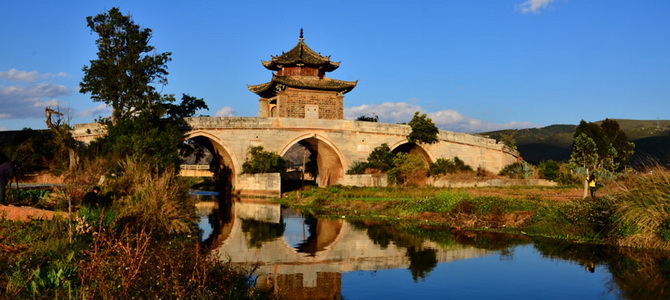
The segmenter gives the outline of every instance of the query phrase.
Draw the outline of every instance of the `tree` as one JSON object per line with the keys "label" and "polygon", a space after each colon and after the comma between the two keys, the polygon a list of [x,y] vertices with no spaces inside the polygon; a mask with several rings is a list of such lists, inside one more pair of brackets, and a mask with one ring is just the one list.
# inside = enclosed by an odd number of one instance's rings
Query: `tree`
{"label": "tree", "polygon": [[396,157],[396,153],[392,152],[388,144],[384,143],[372,150],[365,162],[355,162],[352,166],[346,173],[349,174],[364,174],[368,169],[372,169],[377,170],[380,172],[385,173],[394,167],[394,160]]}
{"label": "tree", "polygon": [[[573,164],[580,166],[584,168],[586,172],[586,177],[589,177],[589,172],[593,170],[597,165],[599,160],[599,156],[597,147],[596,143],[589,137],[584,133],[581,133],[573,140],[573,151],[571,155],[570,162]],[[588,187],[587,183],[588,182],[584,181],[584,187],[583,198],[586,198]]]}
{"label": "tree", "polygon": [[93,17],[87,17],[87,26],[100,37],[95,41],[98,48],[97,59],[90,61],[90,66],[83,66],[84,77],[80,83],[80,93],[91,93],[91,98],[97,102],[102,102],[112,107],[111,121],[114,126],[120,119],[131,117],[157,103],[167,102],[170,98],[162,97],[152,84],[167,84],[167,62],[171,60],[171,52],[154,53],[154,47],[148,44],[152,35],[152,30],[147,28],[141,28],[133,22],[130,16],[124,16],[116,6],[107,12]]}
{"label": "tree", "polygon": [[410,143],[420,144],[418,143],[433,144],[438,142],[437,136],[439,131],[435,124],[433,122],[431,118],[428,118],[426,114],[419,115],[418,110],[414,115],[412,119],[408,124],[412,130],[407,138]]}
{"label": "tree", "polygon": [[597,166],[599,159],[598,149],[595,141],[584,133],[580,133],[573,141],[573,151],[571,155],[570,161],[574,164],[582,167],[586,170],[588,175],[588,170],[593,170]]}
{"label": "tree", "polygon": [[613,158],[614,162],[615,163],[620,166],[624,166],[628,164],[630,160],[630,158],[634,153],[635,144],[628,141],[627,137],[624,131],[620,129],[620,127],[617,121],[609,119],[605,119],[600,125],[601,128],[605,135],[608,139],[612,148],[617,151]]}
{"label": "tree", "polygon": [[357,118],[356,121],[374,122],[378,122],[379,117],[375,114],[374,114],[371,116],[362,115]]}
{"label": "tree", "polygon": [[[577,127],[574,135],[573,148],[573,153],[571,156],[571,162],[591,170],[598,169],[613,171],[628,163],[631,155],[634,153],[634,144],[627,141],[626,135],[620,128],[618,123],[614,120],[606,119],[599,125],[595,123],[581,121]],[[592,151],[598,156],[594,157],[590,157],[583,151]],[[582,135],[591,140],[593,144],[587,143]],[[584,165],[586,158],[589,165]],[[583,148],[588,146],[588,149]]]}
{"label": "tree", "polygon": [[393,167],[396,154],[392,152],[389,146],[385,143],[375,148],[368,156],[367,161],[366,168],[376,169],[382,172],[386,172]]}
{"label": "tree", "polygon": [[418,155],[414,155],[407,153],[401,153],[396,153],[393,163],[393,167],[388,171],[389,181],[404,185],[411,184],[419,184],[424,178],[425,180],[428,170],[422,157]]}
{"label": "tree", "polygon": [[277,172],[282,173],[286,172],[287,165],[286,160],[277,153],[263,150],[263,146],[253,146],[249,148],[246,159],[242,166],[242,174],[269,173],[273,173]]}

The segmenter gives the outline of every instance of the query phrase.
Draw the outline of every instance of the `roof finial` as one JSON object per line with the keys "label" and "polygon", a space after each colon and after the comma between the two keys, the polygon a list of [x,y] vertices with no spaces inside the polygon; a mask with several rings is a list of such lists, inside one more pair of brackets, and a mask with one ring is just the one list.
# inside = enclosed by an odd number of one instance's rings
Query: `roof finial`
{"label": "roof finial", "polygon": [[303,28],[300,29],[300,34],[299,39],[302,40],[303,40]]}

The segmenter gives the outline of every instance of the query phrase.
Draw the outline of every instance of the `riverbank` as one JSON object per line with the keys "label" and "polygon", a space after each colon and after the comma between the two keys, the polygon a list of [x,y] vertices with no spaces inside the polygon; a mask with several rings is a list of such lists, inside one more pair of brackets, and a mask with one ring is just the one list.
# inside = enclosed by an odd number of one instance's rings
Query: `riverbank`
{"label": "riverbank", "polygon": [[0,219],[5,219],[5,220],[26,222],[34,220],[50,220],[54,218],[54,216],[63,217],[67,217],[67,212],[56,212],[48,210],[39,209],[31,207],[24,206],[0,205]]}
{"label": "riverbank", "polygon": [[[669,197],[668,184],[670,177],[667,170],[650,174],[630,176],[617,181],[602,189],[598,198],[594,200],[590,198],[582,199],[583,189],[576,187],[538,187],[520,186],[516,187],[448,189],[425,187],[362,188],[336,186],[319,189],[315,188],[285,194],[278,202],[287,206],[312,212],[318,215],[329,217],[405,222],[414,226],[440,226],[458,230],[499,232],[566,240],[571,242],[604,244],[651,249],[670,250],[670,234],[665,234],[670,224],[664,200]],[[635,191],[645,191],[645,195],[637,196]],[[649,211],[649,217],[644,216]]]}

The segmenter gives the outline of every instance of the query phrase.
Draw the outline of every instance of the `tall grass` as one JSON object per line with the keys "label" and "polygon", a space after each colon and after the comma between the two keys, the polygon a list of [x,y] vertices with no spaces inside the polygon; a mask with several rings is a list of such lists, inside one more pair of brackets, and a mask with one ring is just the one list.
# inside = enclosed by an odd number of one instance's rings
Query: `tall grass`
{"label": "tall grass", "polygon": [[167,170],[158,174],[150,173],[148,165],[130,158],[121,163],[121,173],[118,179],[114,180],[110,187],[119,196],[116,200],[119,213],[119,222],[124,226],[141,226],[158,235],[171,234],[187,234],[192,232],[195,218],[195,210],[193,200],[187,195],[187,190],[176,177],[173,171]]}
{"label": "tall grass", "polygon": [[618,239],[618,244],[628,246],[662,248],[670,249],[670,201],[670,171],[660,167],[655,167],[644,172],[636,174],[631,174],[617,183],[620,191],[609,196],[614,202],[614,214],[612,218],[613,232],[614,237]]}

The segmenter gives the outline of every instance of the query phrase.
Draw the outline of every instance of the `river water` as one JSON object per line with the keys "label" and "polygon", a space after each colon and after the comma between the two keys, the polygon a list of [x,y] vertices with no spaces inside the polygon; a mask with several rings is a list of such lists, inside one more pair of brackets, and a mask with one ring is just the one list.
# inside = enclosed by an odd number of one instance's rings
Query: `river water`
{"label": "river water", "polygon": [[318,219],[308,214],[302,214],[264,200],[240,199],[223,205],[215,201],[197,203],[200,217],[201,238],[222,260],[241,265],[255,266],[254,276],[257,287],[275,292],[285,299],[670,299],[670,254],[533,239],[527,237],[474,232],[456,233],[438,228],[405,227],[393,222],[356,221],[343,218]]}

